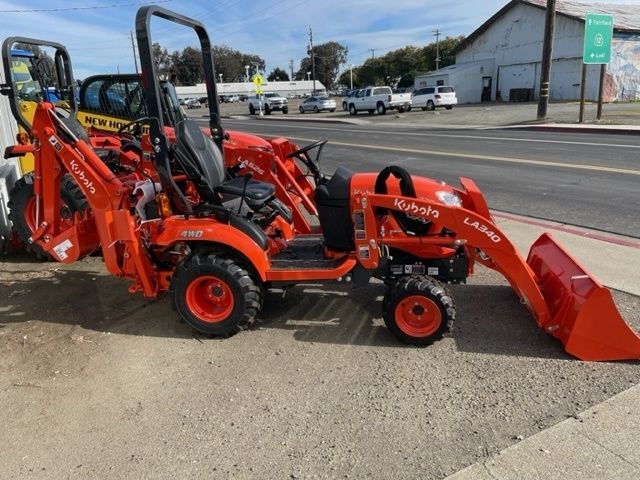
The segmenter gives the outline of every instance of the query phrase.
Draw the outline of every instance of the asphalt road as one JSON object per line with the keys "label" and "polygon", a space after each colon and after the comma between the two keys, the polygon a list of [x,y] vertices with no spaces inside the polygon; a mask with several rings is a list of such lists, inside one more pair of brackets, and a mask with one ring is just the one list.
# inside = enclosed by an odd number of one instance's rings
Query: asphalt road
{"label": "asphalt road", "polygon": [[302,144],[328,137],[330,142],[323,151],[322,164],[329,174],[340,164],[357,171],[376,171],[390,164],[401,165],[414,174],[434,177],[456,186],[459,176],[471,177],[479,185],[493,209],[636,237],[640,237],[640,195],[638,187],[640,183],[640,137],[627,135],[547,133],[517,130],[441,130],[430,128],[398,128],[371,125],[363,126],[292,121],[265,121],[224,119],[225,128],[251,132],[268,136],[285,136]]}

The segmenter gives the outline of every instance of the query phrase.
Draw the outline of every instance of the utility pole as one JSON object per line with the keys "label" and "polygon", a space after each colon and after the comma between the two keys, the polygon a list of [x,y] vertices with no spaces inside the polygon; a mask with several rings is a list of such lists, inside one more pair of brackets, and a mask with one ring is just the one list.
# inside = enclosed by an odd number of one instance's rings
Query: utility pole
{"label": "utility pole", "polygon": [[133,33],[134,32],[130,31],[131,40],[133,55],[134,60],[135,68],[136,73],[139,73],[137,59],[136,54],[136,50],[134,40]]}
{"label": "utility pole", "polygon": [[372,48],[367,50],[371,51],[372,57],[370,58],[375,59],[375,52],[377,49]]}
{"label": "utility pole", "polygon": [[313,93],[315,96],[316,90],[316,83],[315,62],[315,56],[313,48],[312,29],[310,25],[309,27],[309,47],[311,58],[312,67],[313,85]]}
{"label": "utility pole", "polygon": [[440,70],[439,69],[440,58],[439,55],[439,38],[442,32],[437,29],[436,29],[432,31],[434,36],[436,37],[436,56],[435,60],[436,66],[436,71]]}
{"label": "utility pole", "polygon": [[353,64],[350,64],[350,90],[353,90]]}
{"label": "utility pole", "polygon": [[550,84],[550,74],[552,59],[553,41],[555,26],[555,22],[556,0],[547,0],[546,13],[543,48],[541,66],[540,89],[537,116],[537,120],[543,120],[547,118],[547,114],[549,98]]}
{"label": "utility pole", "polygon": [[294,63],[293,59],[292,58],[289,62],[290,74],[290,81],[293,81],[294,79],[293,71]]}

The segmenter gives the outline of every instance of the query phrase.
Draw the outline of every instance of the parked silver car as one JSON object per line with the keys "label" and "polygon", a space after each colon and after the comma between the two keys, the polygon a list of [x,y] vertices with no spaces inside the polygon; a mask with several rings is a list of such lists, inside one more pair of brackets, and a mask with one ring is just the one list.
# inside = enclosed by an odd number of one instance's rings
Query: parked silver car
{"label": "parked silver car", "polygon": [[191,99],[186,102],[186,107],[189,109],[199,108],[202,106],[199,100],[197,99]]}
{"label": "parked silver car", "polygon": [[334,112],[336,108],[336,104],[335,100],[325,96],[311,96],[305,100],[300,104],[299,109],[300,113],[304,113],[307,111],[312,111],[316,113],[325,110],[332,112]]}

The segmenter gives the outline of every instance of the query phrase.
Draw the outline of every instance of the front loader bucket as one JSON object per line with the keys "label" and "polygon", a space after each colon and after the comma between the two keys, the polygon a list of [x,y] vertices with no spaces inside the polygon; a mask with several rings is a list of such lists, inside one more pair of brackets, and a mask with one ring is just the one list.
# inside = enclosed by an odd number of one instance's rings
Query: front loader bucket
{"label": "front loader bucket", "polygon": [[594,361],[629,360],[640,359],[640,337],[627,325],[614,304],[610,291],[601,285],[549,235],[545,233],[531,246],[527,262],[537,277],[539,286],[551,314],[550,320],[542,326],[563,343],[567,352],[583,360]]}

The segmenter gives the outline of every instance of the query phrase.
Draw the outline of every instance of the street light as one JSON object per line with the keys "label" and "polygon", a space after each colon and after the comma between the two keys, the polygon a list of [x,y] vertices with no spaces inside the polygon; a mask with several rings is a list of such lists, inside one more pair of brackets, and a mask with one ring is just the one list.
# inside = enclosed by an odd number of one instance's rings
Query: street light
{"label": "street light", "polygon": [[222,83],[223,74],[220,73],[219,76],[220,83]]}
{"label": "street light", "polygon": [[307,73],[308,81],[310,80],[311,73],[309,70]]}
{"label": "street light", "polygon": [[249,80],[249,70],[250,66],[249,65],[246,65],[244,66],[245,70],[245,82],[248,82]]}

